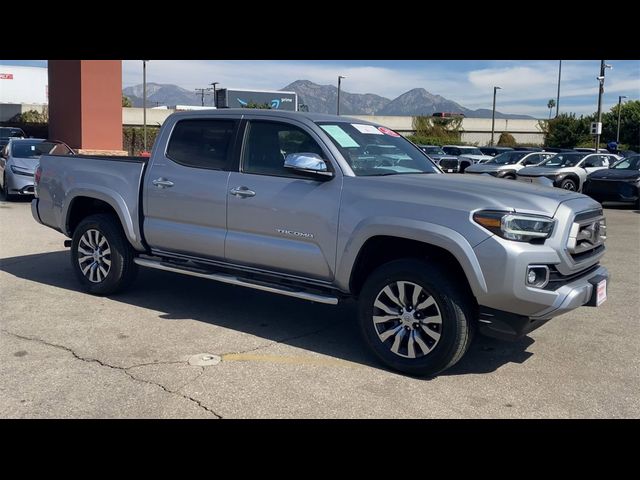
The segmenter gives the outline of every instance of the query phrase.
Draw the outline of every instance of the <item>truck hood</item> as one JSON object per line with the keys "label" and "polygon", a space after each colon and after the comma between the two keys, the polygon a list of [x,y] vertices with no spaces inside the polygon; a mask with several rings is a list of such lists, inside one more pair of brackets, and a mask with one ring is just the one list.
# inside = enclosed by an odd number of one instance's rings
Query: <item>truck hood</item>
{"label": "truck hood", "polygon": [[358,182],[362,181],[367,190],[375,193],[374,199],[399,202],[398,208],[402,208],[402,204],[422,204],[431,208],[446,208],[472,212],[478,209],[513,210],[524,213],[537,213],[553,216],[560,203],[575,198],[584,198],[582,194],[561,189],[504,180],[487,176],[428,174],[402,174],[376,177],[358,177]]}
{"label": "truck hood", "polygon": [[493,159],[494,157],[486,155],[463,154],[462,154],[458,157],[461,158],[465,158],[480,162],[481,161],[487,161]]}
{"label": "truck hood", "polygon": [[557,175],[568,172],[575,172],[577,167],[558,167],[554,168],[548,167],[539,167],[534,166],[530,167],[526,167],[520,170],[518,173],[519,176],[540,176]]}
{"label": "truck hood", "polygon": [[22,169],[27,170],[31,172],[35,172],[35,170],[40,160],[39,158],[28,158],[12,157],[10,164]]}
{"label": "truck hood", "polygon": [[589,175],[588,179],[599,180],[603,179],[606,180],[631,180],[636,179],[640,177],[640,171],[636,170],[609,169],[608,169],[604,169],[593,172]]}

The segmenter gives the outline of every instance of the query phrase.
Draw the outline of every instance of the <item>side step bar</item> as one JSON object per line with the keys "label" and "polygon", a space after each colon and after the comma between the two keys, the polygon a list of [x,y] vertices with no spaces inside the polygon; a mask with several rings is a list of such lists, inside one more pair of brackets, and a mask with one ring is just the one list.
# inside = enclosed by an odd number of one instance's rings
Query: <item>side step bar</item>
{"label": "side step bar", "polygon": [[203,278],[220,282],[254,289],[297,298],[320,303],[334,305],[338,304],[338,298],[333,296],[316,294],[303,291],[293,290],[275,285],[260,284],[241,279],[231,275],[216,273],[201,272],[177,267],[158,261],[140,258],[135,258],[134,261],[137,265],[187,275]]}

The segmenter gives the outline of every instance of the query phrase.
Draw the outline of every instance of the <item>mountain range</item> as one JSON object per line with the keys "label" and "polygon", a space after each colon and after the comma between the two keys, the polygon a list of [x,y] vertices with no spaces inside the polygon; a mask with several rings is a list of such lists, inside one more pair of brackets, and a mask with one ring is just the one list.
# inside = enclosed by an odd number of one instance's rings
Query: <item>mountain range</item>
{"label": "mountain range", "polygon": [[[395,98],[391,99],[370,93],[362,94],[351,93],[341,89],[341,102],[340,113],[347,115],[430,115],[436,112],[448,112],[463,113],[466,117],[479,118],[491,118],[492,113],[491,109],[480,109],[474,110],[464,107],[456,102],[431,93],[422,88],[416,88],[406,92]],[[337,101],[337,87],[332,85],[319,85],[307,80],[298,80],[280,89],[284,91],[295,91],[298,95],[298,103],[307,105],[308,111],[319,113],[335,113]],[[176,85],[147,83],[147,103],[149,108],[158,105],[201,105],[201,96],[194,91],[187,90]],[[142,107],[142,84],[123,89],[123,94],[129,97],[135,107]],[[535,118],[527,115],[507,114],[496,111],[496,118],[525,119]],[[205,95],[203,103],[207,106],[213,105],[213,95]]]}

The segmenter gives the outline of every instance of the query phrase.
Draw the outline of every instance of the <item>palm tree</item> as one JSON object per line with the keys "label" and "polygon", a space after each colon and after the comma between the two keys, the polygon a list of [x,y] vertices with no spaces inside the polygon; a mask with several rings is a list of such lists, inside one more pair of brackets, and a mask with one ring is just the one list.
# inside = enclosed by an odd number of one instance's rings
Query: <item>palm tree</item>
{"label": "palm tree", "polygon": [[549,119],[551,118],[551,114],[552,110],[556,105],[556,101],[554,99],[550,99],[547,104],[547,109],[548,107],[550,111],[549,115]]}

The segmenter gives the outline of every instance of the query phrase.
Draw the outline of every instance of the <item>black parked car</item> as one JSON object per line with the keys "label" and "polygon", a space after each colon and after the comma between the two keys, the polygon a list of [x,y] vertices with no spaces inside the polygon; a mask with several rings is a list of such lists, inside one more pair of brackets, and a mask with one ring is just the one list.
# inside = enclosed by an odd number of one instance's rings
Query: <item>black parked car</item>
{"label": "black parked car", "polygon": [[608,168],[591,173],[588,177],[583,188],[583,193],[590,196],[601,203],[604,201],[612,201],[633,203],[640,209],[640,154],[635,156],[624,158]]}
{"label": "black parked car", "polygon": [[498,146],[488,146],[484,147],[479,147],[482,153],[486,155],[495,156],[504,152],[513,150],[514,149],[510,147]]}
{"label": "black parked car", "polygon": [[538,152],[543,151],[545,150],[541,147],[532,147],[524,146],[520,146],[518,147],[514,147],[514,150],[519,151],[525,151]]}

